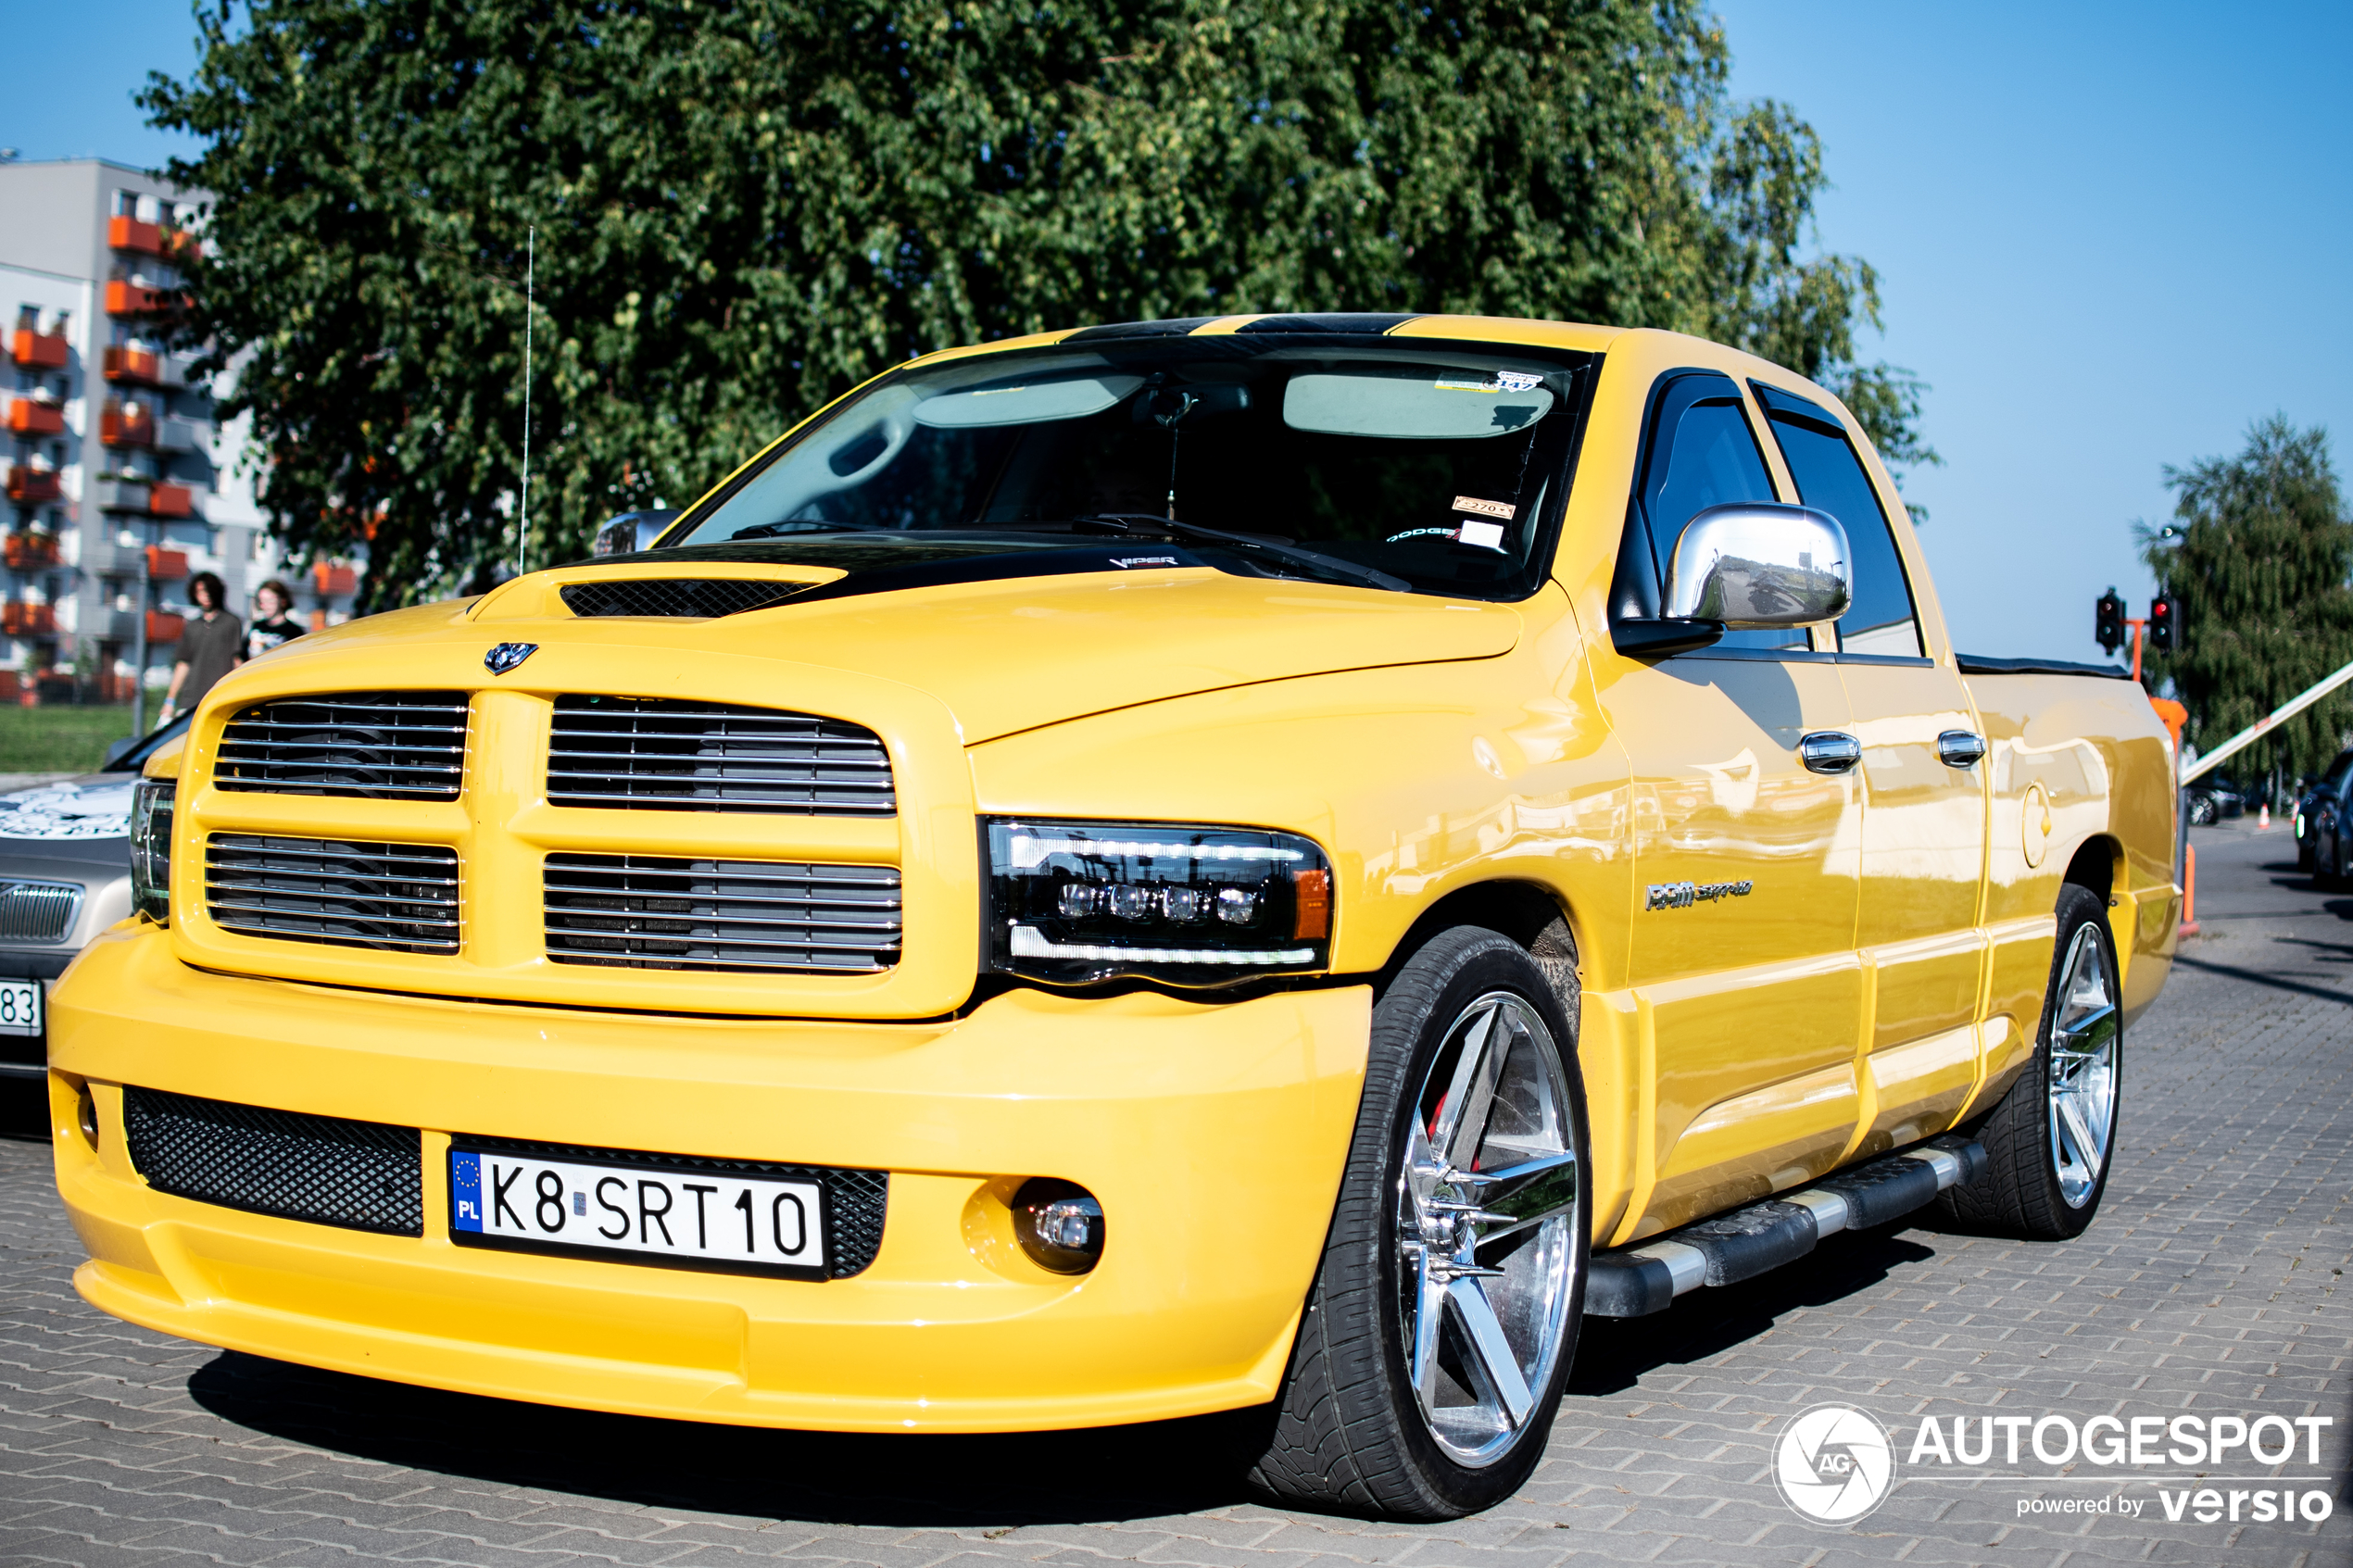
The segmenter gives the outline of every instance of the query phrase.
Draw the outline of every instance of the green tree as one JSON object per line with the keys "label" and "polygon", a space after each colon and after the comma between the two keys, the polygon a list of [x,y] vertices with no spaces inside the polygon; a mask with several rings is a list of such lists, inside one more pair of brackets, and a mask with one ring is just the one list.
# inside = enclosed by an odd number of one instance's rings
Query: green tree
{"label": "green tree", "polygon": [[1918,435],[1919,385],[1900,370],[1857,362],[1856,332],[1880,320],[1876,275],[1854,257],[1802,256],[1823,169],[1815,134],[1783,105],[1728,101],[1726,44],[1701,0],[1458,0],[1430,8],[1365,0],[1061,0],[1022,8],[954,0],[249,0],[240,19],[226,0],[199,13],[201,58],[186,81],[154,78],[143,100],[157,123],[195,133],[204,151],[170,173],[216,195],[182,331],[236,369],[228,411],[247,410],[267,465],[260,497],[295,547],[323,552],[372,527],[375,602],[437,596],[509,552],[523,445],[524,279],[535,228],[531,559],[575,556],[604,515],[700,492],[786,425],[866,377],[927,349],[1099,320],[1285,310],[1445,310],[1673,327],[1743,345],[1843,392],[1892,463],[1935,460]]}
{"label": "green tree", "polygon": [[[2252,426],[2242,452],[2165,470],[2166,483],[2177,493],[2175,539],[2143,529],[2145,558],[2182,601],[2177,651],[2150,657],[2152,679],[2170,675],[2189,712],[2188,739],[2209,750],[2353,659],[2353,519],[2348,519],[2323,429],[2297,429],[2277,414]],[[2290,721],[2246,753],[2246,766],[2224,765],[2232,772],[2314,773],[2335,755],[2353,719],[2353,695],[2340,690]]]}

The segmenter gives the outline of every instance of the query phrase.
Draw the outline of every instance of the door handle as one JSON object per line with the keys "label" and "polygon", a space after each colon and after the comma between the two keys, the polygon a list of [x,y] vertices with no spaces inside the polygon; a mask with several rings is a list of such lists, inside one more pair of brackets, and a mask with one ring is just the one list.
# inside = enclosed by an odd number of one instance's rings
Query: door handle
{"label": "door handle", "polygon": [[1939,757],[1946,765],[1957,769],[1967,769],[1978,763],[1986,755],[1987,744],[1982,737],[1970,732],[1960,730],[1951,730],[1941,733],[1936,742]]}
{"label": "door handle", "polygon": [[1862,750],[1859,741],[1852,735],[1842,732],[1812,732],[1801,738],[1797,749],[1800,759],[1808,771],[1828,774],[1843,774],[1850,771],[1861,761]]}

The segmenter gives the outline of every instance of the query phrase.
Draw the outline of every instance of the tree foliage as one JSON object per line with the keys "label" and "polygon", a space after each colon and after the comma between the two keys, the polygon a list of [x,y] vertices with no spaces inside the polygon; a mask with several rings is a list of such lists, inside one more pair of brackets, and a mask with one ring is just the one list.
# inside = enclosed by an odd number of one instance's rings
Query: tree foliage
{"label": "tree foliage", "polygon": [[1918,437],[1919,384],[1900,370],[1856,362],[1856,332],[1880,320],[1876,275],[1856,258],[1803,256],[1823,167],[1815,133],[1784,105],[1728,101],[1724,38],[1699,0],[250,0],[242,12],[199,9],[201,59],[185,82],[155,77],[143,100],[157,123],[195,133],[204,151],[169,172],[216,195],[185,332],[238,367],[234,395],[268,459],[261,498],[296,547],[322,551],[376,522],[371,590],[379,602],[443,593],[501,552],[521,469],[526,255],[535,227],[531,558],[575,556],[604,515],[700,492],[799,417],[889,365],[937,347],[1100,320],[1318,309],[1463,311],[1678,328],[1746,346],[1843,392],[1893,463],[1935,460]]}
{"label": "tree foliage", "polygon": [[[2149,666],[2155,676],[2171,675],[2190,714],[2188,737],[2209,750],[2353,659],[2353,520],[2347,517],[2324,430],[2298,429],[2277,414],[2252,426],[2242,452],[2165,470],[2166,482],[2176,493],[2177,540],[2144,531],[2145,559],[2181,598],[2180,646],[2171,655],[2152,655]],[[2353,721],[2353,695],[2341,690],[2290,721],[2255,748],[2252,762],[2309,774],[2327,765]]]}

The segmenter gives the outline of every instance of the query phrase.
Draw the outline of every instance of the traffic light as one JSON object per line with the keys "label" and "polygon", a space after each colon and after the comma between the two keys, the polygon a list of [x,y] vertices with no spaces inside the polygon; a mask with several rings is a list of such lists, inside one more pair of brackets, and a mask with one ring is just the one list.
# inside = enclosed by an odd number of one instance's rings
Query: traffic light
{"label": "traffic light", "polygon": [[2147,633],[2149,646],[2158,652],[2172,652],[2178,646],[2179,602],[2170,589],[2161,589],[2151,602],[2148,614]]}
{"label": "traffic light", "polygon": [[2114,654],[2125,640],[2124,604],[2112,585],[2098,600],[2096,606],[2096,640],[2107,652]]}

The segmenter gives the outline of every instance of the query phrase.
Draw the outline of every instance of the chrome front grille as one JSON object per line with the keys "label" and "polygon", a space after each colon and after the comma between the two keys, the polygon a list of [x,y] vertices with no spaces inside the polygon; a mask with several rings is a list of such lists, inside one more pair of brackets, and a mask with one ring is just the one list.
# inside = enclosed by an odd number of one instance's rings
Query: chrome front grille
{"label": "chrome front grille", "polygon": [[857,724],[788,711],[712,703],[598,696],[564,696],[555,703],[547,768],[548,800],[556,806],[828,815],[890,815],[896,810],[890,759],[878,736]]}
{"label": "chrome front grille", "polygon": [[416,800],[455,800],[459,794],[466,747],[468,707],[464,693],[379,691],[328,694],[274,700],[244,708],[224,727],[212,782],[222,790]]}
{"label": "chrome front grille", "polygon": [[546,935],[548,957],[559,962],[624,967],[746,972],[875,972],[897,963],[902,931],[900,873],[896,868],[559,853],[548,856],[546,868]]}
{"label": "chrome front grille", "polygon": [[38,882],[14,881],[0,883],[0,942],[48,943],[63,939],[72,927],[82,890],[79,884]]}
{"label": "chrome front grille", "polygon": [[424,954],[455,954],[460,936],[459,862],[455,849],[434,846],[215,834],[206,840],[206,905],[213,922],[224,930],[253,936]]}

